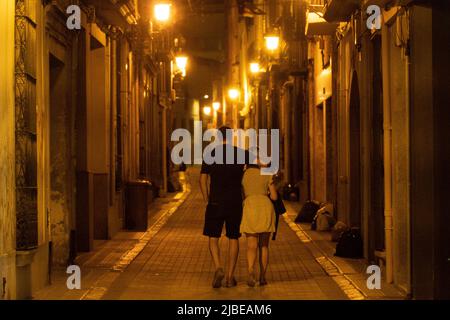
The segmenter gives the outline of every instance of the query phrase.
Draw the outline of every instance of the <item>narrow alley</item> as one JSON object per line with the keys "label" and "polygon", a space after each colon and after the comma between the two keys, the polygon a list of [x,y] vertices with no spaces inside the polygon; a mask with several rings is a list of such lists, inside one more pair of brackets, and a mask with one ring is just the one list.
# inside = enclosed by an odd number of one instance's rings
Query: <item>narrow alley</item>
{"label": "narrow alley", "polygon": [[[277,239],[270,244],[271,258],[268,274],[269,286],[248,288],[246,282],[245,238],[241,239],[241,247],[236,276],[238,283],[236,288],[211,289],[211,283],[214,269],[209,255],[207,238],[202,235],[205,205],[202,200],[198,185],[198,169],[192,169],[189,179],[191,190],[185,201],[172,215],[123,272],[113,270],[120,256],[114,253],[124,246],[103,246],[88,258],[80,256],[82,272],[82,290],[75,292],[67,289],[66,284],[67,275],[62,272],[57,276],[57,281],[37,294],[35,299],[138,299],[209,300],[214,299],[225,300],[238,298],[251,300],[278,299],[294,300],[303,299],[347,299],[347,296],[324,270],[285,222],[281,222]],[[222,251],[226,252],[224,237],[222,239]],[[124,243],[124,236],[120,237],[116,242]],[[155,224],[155,217],[150,217],[151,224]],[[122,250],[121,255],[127,255]]]}
{"label": "narrow alley", "polygon": [[[450,300],[450,219],[447,200],[450,193],[450,58],[450,1],[430,0],[0,0],[0,232],[0,300],[167,300],[263,300]],[[237,243],[241,247],[236,271],[237,287],[218,256],[219,247],[222,260],[235,261]],[[269,259],[267,279],[254,271],[260,267],[256,257],[262,251],[262,270]],[[266,247],[279,219],[279,236]]]}

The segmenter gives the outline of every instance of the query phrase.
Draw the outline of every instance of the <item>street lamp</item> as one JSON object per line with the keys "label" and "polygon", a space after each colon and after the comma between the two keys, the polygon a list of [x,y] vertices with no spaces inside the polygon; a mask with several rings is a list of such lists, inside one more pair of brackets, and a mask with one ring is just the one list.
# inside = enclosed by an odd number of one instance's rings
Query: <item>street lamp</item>
{"label": "street lamp", "polygon": [[236,100],[238,99],[240,94],[238,89],[234,88],[232,88],[228,90],[228,95],[231,100]]}
{"label": "street lamp", "polygon": [[175,59],[177,68],[181,71],[183,77],[187,76],[186,75],[186,70],[188,59],[186,56],[177,56]]}
{"label": "street lamp", "polygon": [[250,72],[254,74],[259,73],[260,71],[260,67],[259,63],[255,62],[251,62],[253,63],[250,63]]}
{"label": "street lamp", "polygon": [[166,22],[169,20],[170,16],[170,12],[171,4],[167,3],[159,3],[154,5],[154,15],[156,20],[160,22]]}
{"label": "street lamp", "polygon": [[265,36],[265,42],[266,48],[270,51],[274,51],[278,49],[280,40],[279,36],[275,35],[269,35]]}
{"label": "street lamp", "polygon": [[211,114],[211,107],[207,106],[206,105],[203,109],[203,113],[207,116],[210,116]]}
{"label": "street lamp", "polygon": [[218,102],[214,102],[213,104],[213,108],[216,112],[217,111],[220,109],[221,104]]}

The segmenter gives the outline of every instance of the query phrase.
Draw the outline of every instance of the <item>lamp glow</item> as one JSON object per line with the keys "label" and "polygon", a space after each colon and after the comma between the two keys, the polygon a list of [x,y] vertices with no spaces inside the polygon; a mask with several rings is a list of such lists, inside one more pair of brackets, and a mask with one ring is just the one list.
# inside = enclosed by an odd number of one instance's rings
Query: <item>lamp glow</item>
{"label": "lamp glow", "polygon": [[188,58],[185,56],[179,56],[177,57],[176,58],[176,64],[179,69],[186,69]]}
{"label": "lamp glow", "polygon": [[327,76],[331,74],[331,68],[328,68],[324,69],[321,71],[321,75],[323,76]]}
{"label": "lamp glow", "polygon": [[250,64],[250,72],[253,73],[258,73],[260,72],[260,68],[259,63],[255,62],[251,63]]}
{"label": "lamp glow", "polygon": [[211,107],[207,106],[206,105],[203,109],[204,114],[208,116],[210,115],[212,110],[211,111]]}
{"label": "lamp glow", "polygon": [[156,4],[154,7],[154,11],[155,19],[160,22],[165,22],[169,20],[170,16],[170,9],[171,5],[167,3],[159,3],[161,4]]}
{"label": "lamp glow", "polygon": [[280,38],[278,36],[270,35],[271,36],[266,36],[265,39],[266,48],[271,51],[274,51],[278,49],[279,45]]}
{"label": "lamp glow", "polygon": [[213,104],[213,108],[216,112],[217,111],[220,109],[221,104],[218,102],[214,102]]}
{"label": "lamp glow", "polygon": [[229,89],[228,94],[228,95],[231,100],[235,100],[239,98],[239,90],[235,88],[231,88],[233,89]]}
{"label": "lamp glow", "polygon": [[183,76],[186,76],[186,70],[188,59],[186,56],[177,56],[175,59],[177,68],[181,71]]}

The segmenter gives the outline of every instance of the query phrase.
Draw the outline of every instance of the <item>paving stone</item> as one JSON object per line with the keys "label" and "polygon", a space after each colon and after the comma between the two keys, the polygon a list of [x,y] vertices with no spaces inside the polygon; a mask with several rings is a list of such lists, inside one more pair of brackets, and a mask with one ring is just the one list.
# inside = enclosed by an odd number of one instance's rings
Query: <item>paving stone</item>
{"label": "paving stone", "polygon": [[[61,279],[35,297],[39,299],[79,299],[83,297],[91,299],[192,299],[197,300],[236,299],[285,299],[289,300],[306,299],[347,299],[347,297],[331,277],[322,269],[306,246],[281,218],[277,240],[270,242],[270,261],[267,277],[269,285],[262,287],[249,288],[246,284],[247,274],[245,240],[244,236],[240,241],[240,255],[236,271],[237,287],[213,289],[211,285],[214,268],[208,251],[208,239],[202,233],[205,206],[198,187],[198,169],[190,171],[191,193],[184,202],[150,240],[130,264],[121,272],[112,275],[105,268],[111,266],[141,238],[134,234],[121,233],[112,240],[101,244],[97,251],[84,258],[84,263],[89,266],[83,272],[83,283],[91,288],[75,291],[65,289],[65,274],[61,273],[55,277]],[[169,199],[158,199],[152,210],[169,210],[174,203]],[[222,257],[226,257],[227,239],[221,238]],[[154,217],[152,222],[159,221]]]}
{"label": "paving stone", "polygon": [[[240,256],[236,271],[236,277],[239,287],[214,289],[210,287],[214,268],[208,252],[208,239],[202,235],[203,222],[205,205],[202,200],[197,184],[198,178],[196,172],[191,172],[191,179],[193,183],[191,193],[185,202],[152,240],[153,244],[149,244],[143,251],[142,255],[147,257],[139,269],[127,268],[104,295],[103,299],[263,299],[347,299],[346,295],[341,291],[332,278],[328,277],[305,246],[300,242],[294,232],[282,220],[280,224],[279,233],[276,241],[271,241],[270,248],[270,263],[267,278],[269,285],[265,287],[248,288],[246,284],[246,261],[245,238],[240,239]],[[226,238],[221,238],[222,257],[226,255],[227,244]],[[132,264],[138,262],[139,256]]]}

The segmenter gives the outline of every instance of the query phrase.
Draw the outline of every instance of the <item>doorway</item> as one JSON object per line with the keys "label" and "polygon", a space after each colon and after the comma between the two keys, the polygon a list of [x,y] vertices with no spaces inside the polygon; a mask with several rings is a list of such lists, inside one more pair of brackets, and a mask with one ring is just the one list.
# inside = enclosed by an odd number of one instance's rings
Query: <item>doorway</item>
{"label": "doorway", "polygon": [[107,47],[91,34],[89,55],[90,62],[88,73],[89,78],[88,85],[90,88],[87,119],[88,119],[88,170],[92,180],[92,190],[91,194],[93,207],[93,234],[94,240],[107,240],[109,237],[108,229],[109,223],[108,219],[109,207],[109,154],[110,150],[108,145],[110,128],[109,125],[109,110],[107,104],[105,90],[108,88],[106,67]]}
{"label": "doorway", "polygon": [[69,243],[67,236],[70,231],[71,194],[72,168],[70,164],[70,155],[71,145],[69,132],[70,128],[69,111],[66,95],[68,84],[68,79],[65,66],[62,60],[51,54],[49,56],[49,91],[50,133],[49,137],[50,141],[50,200],[49,204],[51,236],[51,264],[64,265],[68,263]]}

